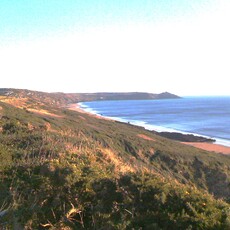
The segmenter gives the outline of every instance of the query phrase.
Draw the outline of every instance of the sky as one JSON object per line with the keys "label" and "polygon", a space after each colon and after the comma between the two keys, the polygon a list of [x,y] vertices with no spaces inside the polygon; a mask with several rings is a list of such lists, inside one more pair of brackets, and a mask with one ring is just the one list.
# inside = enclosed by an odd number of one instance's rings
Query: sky
{"label": "sky", "polygon": [[224,0],[89,0],[0,0],[0,88],[19,88],[50,92],[143,92],[158,93],[167,91],[181,96],[192,95],[230,95],[229,85],[230,69],[230,0]]}

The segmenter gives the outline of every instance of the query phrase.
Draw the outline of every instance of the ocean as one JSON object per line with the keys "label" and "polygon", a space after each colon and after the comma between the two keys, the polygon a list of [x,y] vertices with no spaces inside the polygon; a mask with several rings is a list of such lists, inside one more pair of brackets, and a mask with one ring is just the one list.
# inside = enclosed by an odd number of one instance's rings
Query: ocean
{"label": "ocean", "polygon": [[199,135],[212,138],[216,140],[216,143],[221,144],[226,146],[230,146],[230,97],[185,97],[178,99],[150,100],[140,100],[98,101],[79,103],[79,106],[86,111],[116,120],[124,122],[128,122],[132,124],[145,127],[146,129],[158,131],[178,132]]}

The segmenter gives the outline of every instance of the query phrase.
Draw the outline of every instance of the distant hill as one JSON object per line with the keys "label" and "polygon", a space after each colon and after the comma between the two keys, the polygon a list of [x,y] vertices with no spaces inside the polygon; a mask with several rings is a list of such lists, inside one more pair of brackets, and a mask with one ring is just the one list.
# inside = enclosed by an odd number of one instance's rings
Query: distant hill
{"label": "distant hill", "polygon": [[180,98],[179,96],[166,92],[158,94],[147,93],[141,92],[137,92],[119,93],[108,93],[104,92],[104,93],[78,94],[80,96],[81,100],[104,100],[147,100],[166,99],[173,99]]}
{"label": "distant hill", "polygon": [[1,88],[0,91],[0,95],[5,96],[9,96],[19,98],[24,98],[28,97],[31,99],[38,99],[52,103],[60,104],[75,103],[82,101],[87,101],[110,100],[146,100],[169,99],[175,99],[180,98],[179,96],[166,92],[158,94],[136,92],[120,93],[113,92],[113,93],[106,92],[94,93],[59,93],[61,92],[53,93],[48,93],[44,92],[34,91],[23,89],[19,89]]}

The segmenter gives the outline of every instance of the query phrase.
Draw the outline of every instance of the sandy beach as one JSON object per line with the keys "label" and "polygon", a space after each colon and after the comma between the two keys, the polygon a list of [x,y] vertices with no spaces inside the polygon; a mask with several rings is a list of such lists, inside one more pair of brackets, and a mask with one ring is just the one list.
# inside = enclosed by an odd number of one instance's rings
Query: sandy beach
{"label": "sandy beach", "polygon": [[230,155],[230,147],[217,144],[209,143],[192,142],[181,142],[184,144],[193,146],[204,150],[211,151],[218,153],[222,153],[228,155]]}
{"label": "sandy beach", "polygon": [[80,106],[76,103],[72,104],[69,104],[67,108],[71,110],[72,110],[82,113],[86,113],[91,115],[93,114],[89,113],[82,109],[81,110]]}
{"label": "sandy beach", "polygon": [[95,117],[99,119],[110,120],[112,121],[113,120],[99,115],[98,114],[94,114],[86,111],[83,109],[76,103],[77,104],[69,104],[67,108],[71,110],[86,114],[90,115],[91,116]]}

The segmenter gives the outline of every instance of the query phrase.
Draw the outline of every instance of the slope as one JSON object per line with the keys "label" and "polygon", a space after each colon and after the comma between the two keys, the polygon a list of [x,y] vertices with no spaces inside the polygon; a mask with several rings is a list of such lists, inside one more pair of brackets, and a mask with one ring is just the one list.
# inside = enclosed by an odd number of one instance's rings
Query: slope
{"label": "slope", "polygon": [[0,169],[1,179],[0,192],[0,222],[2,227],[33,228],[79,228],[114,229],[129,229],[133,228],[166,229],[170,226],[182,229],[190,228],[199,229],[224,229],[229,227],[228,199],[230,195],[229,186],[230,157],[221,154],[217,154],[201,150],[166,139],[142,128],[119,122],[101,119],[87,114],[69,110],[63,107],[67,100],[65,95],[52,97],[45,93],[39,93],[39,97],[7,95],[1,96],[0,109]]}

